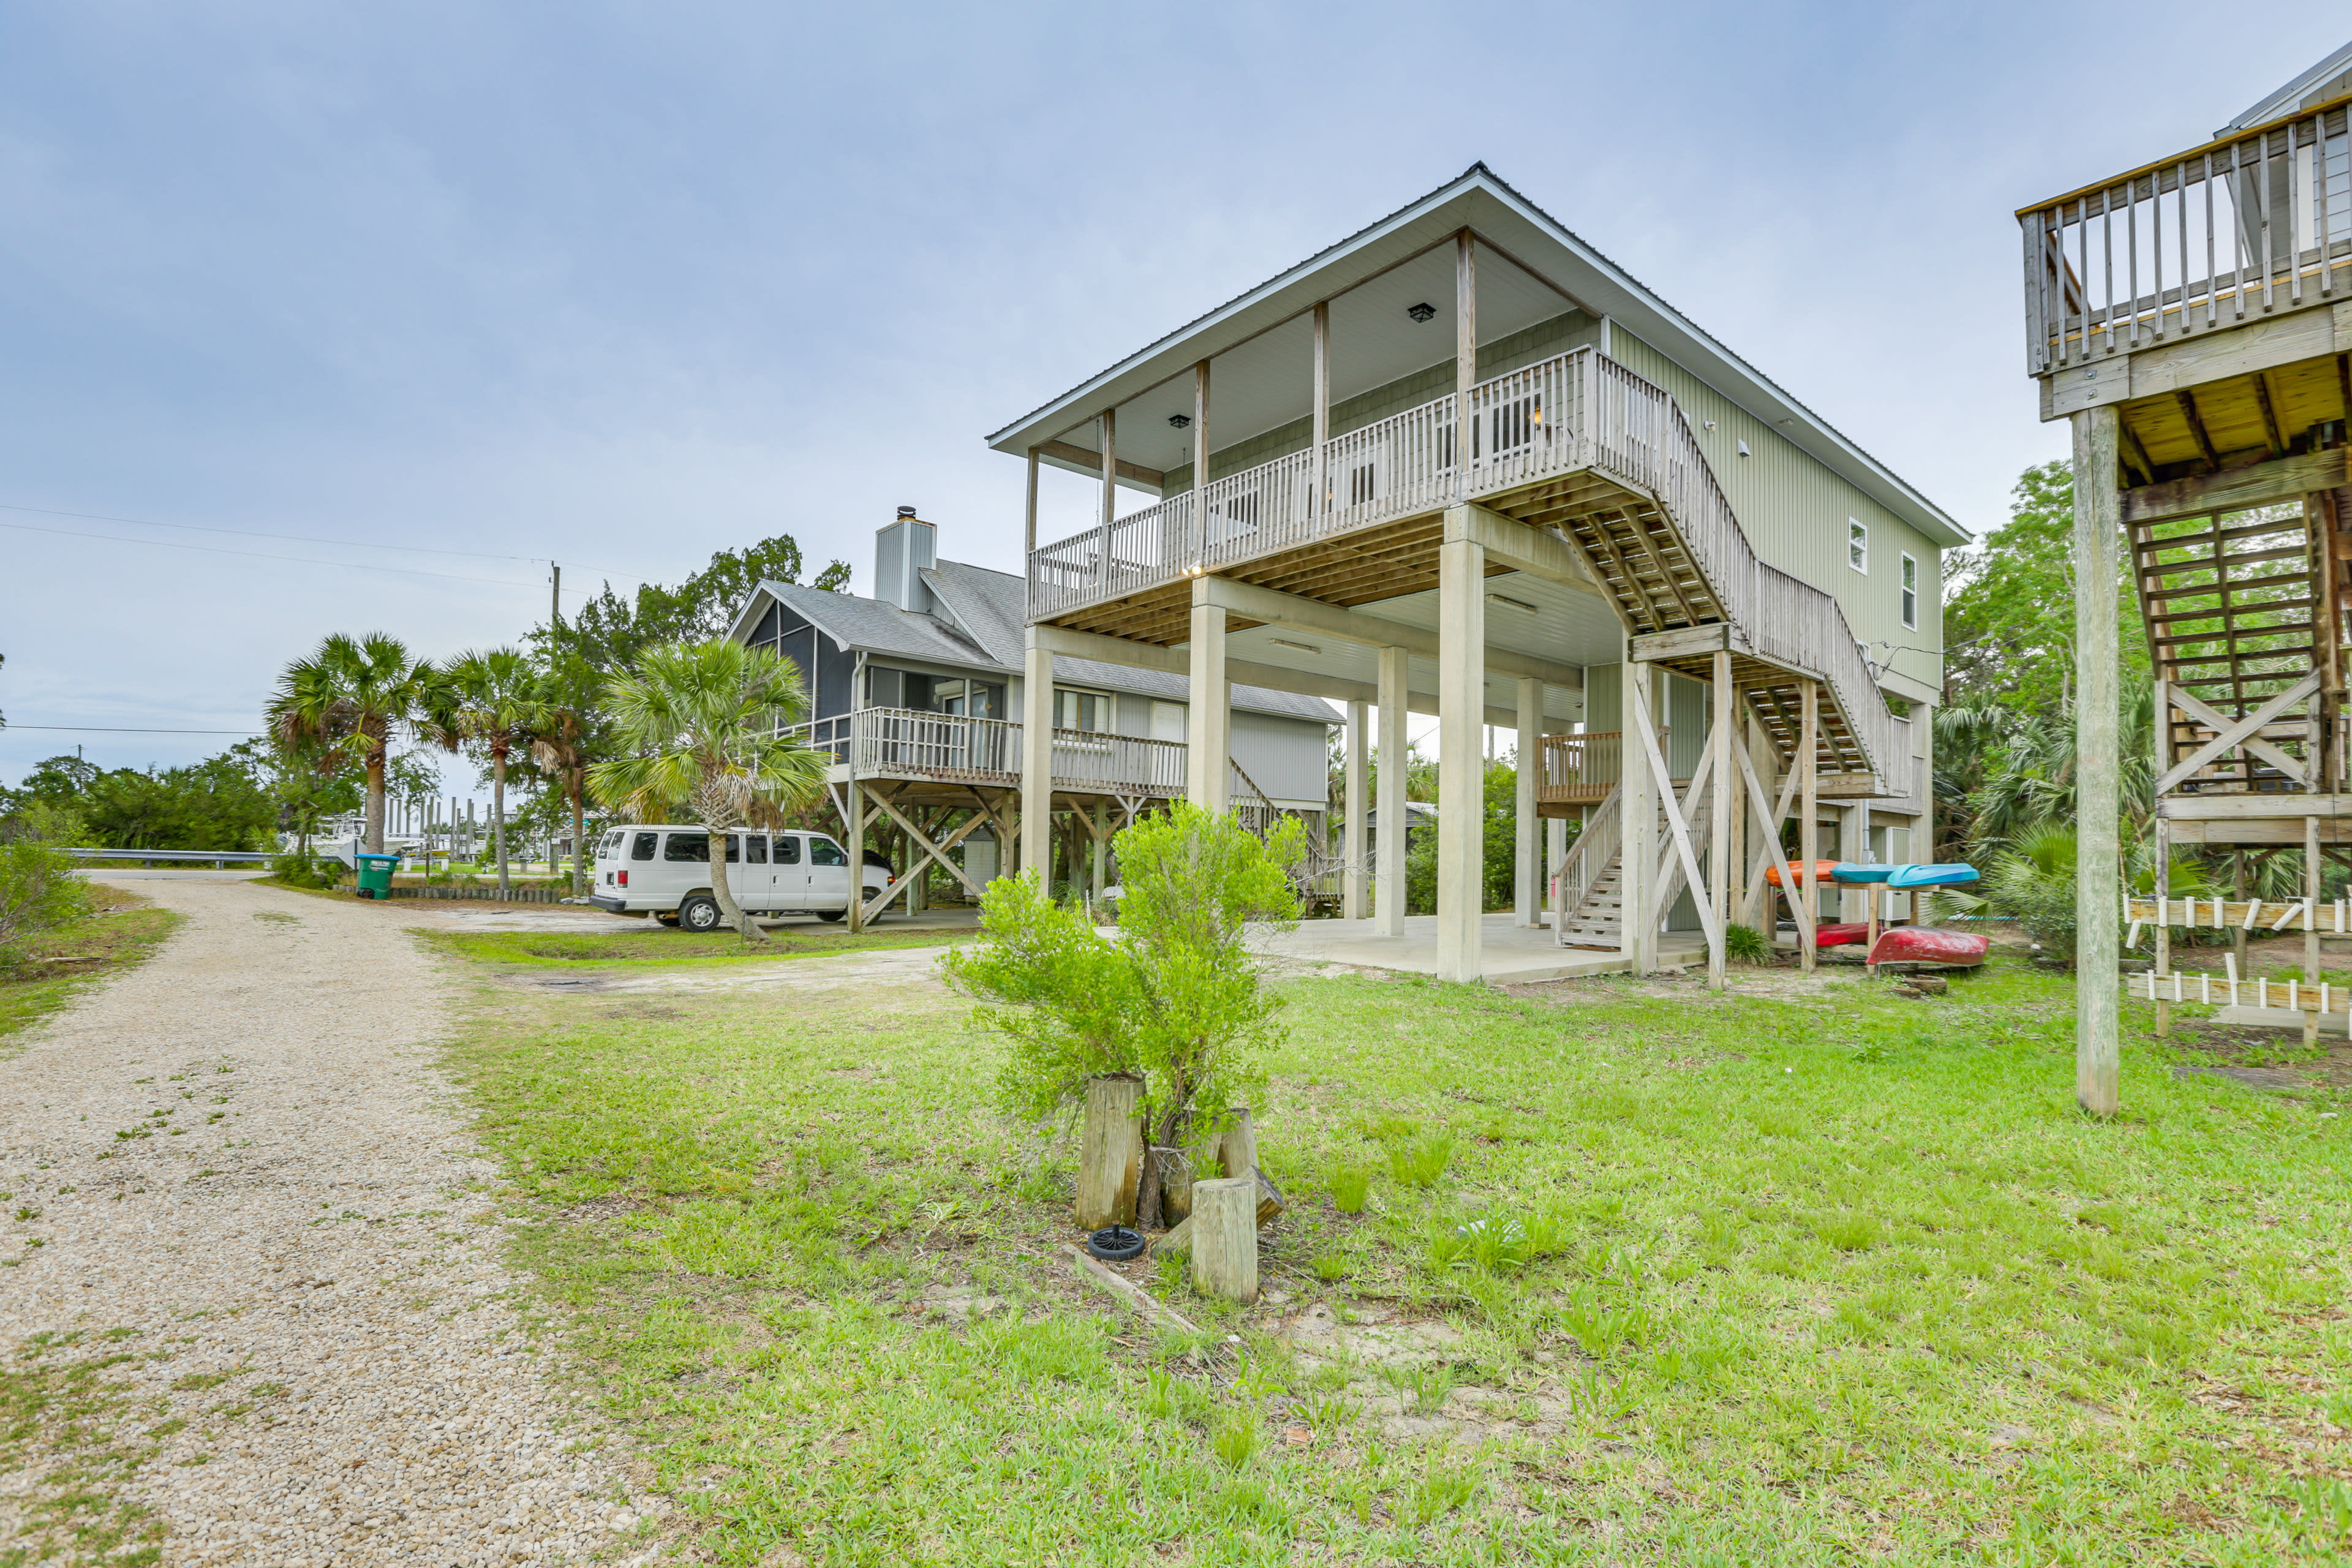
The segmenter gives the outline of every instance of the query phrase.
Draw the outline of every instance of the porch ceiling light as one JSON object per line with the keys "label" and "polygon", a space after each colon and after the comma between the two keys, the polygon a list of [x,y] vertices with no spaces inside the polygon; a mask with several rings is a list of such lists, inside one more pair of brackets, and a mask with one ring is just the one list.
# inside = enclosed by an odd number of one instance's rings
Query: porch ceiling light
{"label": "porch ceiling light", "polygon": [[1281,637],[1270,638],[1274,645],[1318,655],[1323,651],[1320,647]]}
{"label": "porch ceiling light", "polygon": [[1485,595],[1488,601],[1505,605],[1531,614],[1539,613],[1538,606],[1533,604],[1500,594],[1490,592]]}
{"label": "porch ceiling light", "polygon": [[1425,323],[1433,319],[1436,311],[1433,305],[1424,301],[1414,304],[1407,308],[1407,315],[1417,323]]}
{"label": "porch ceiling light", "polygon": [[1168,416],[1168,425],[1179,430],[1188,428],[1192,421],[1192,416],[1178,412]]}

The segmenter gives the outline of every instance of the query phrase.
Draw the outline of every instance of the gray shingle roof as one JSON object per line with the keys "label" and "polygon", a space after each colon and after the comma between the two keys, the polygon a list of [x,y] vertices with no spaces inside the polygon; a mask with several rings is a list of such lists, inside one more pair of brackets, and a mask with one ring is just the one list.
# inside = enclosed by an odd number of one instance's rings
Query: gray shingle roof
{"label": "gray shingle roof", "polygon": [[[944,613],[939,616],[908,612],[881,600],[792,584],[762,583],[761,589],[849,648],[949,665],[984,668],[1005,674],[1018,674],[1024,663],[1025,616],[1024,586],[1018,576],[943,559],[921,574]],[[1056,680],[1180,701],[1189,698],[1189,682],[1181,675],[1055,656]],[[1328,723],[1339,722],[1344,716],[1322,698],[1235,684],[1232,688],[1233,704],[1240,709]]]}

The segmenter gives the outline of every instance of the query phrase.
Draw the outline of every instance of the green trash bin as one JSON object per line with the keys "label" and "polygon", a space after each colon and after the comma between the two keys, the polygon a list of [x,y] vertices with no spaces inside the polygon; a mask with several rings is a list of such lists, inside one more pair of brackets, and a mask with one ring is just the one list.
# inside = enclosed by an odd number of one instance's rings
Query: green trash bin
{"label": "green trash bin", "polygon": [[355,855],[357,876],[357,897],[382,900],[389,900],[391,878],[400,866],[403,857],[397,854],[363,853]]}

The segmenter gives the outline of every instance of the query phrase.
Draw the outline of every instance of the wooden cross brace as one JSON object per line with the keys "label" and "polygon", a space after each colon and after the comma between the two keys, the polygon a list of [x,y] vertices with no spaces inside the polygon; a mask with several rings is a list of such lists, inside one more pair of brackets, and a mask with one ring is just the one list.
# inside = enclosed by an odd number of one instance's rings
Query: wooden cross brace
{"label": "wooden cross brace", "polygon": [[[2319,690],[2319,676],[2315,671],[2234,721],[2176,685],[2167,684],[2164,689],[2169,702],[2217,731],[2216,736],[2166,773],[2157,783],[2154,793],[2160,796],[2228,751],[2242,747],[2284,773],[2311,785],[2316,779],[2319,758],[2299,761],[2258,735],[2261,730],[2288,708],[2313,696]],[[2167,721],[2165,714],[2157,715],[2159,731]]]}
{"label": "wooden cross brace", "polygon": [[870,920],[903,892],[910,890],[926,868],[936,863],[950,871],[977,900],[982,889],[960,867],[947,858],[947,853],[961,843],[967,836],[991,820],[987,813],[975,812],[942,841],[936,843],[885,797],[872,797],[880,812],[887,815],[924,853],[899,879],[864,907],[860,922]]}

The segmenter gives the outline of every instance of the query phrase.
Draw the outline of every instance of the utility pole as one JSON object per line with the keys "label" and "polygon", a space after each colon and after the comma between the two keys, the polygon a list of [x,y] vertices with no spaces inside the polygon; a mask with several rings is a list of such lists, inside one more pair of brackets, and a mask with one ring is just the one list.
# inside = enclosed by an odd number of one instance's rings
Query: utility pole
{"label": "utility pole", "polygon": [[551,560],[551,637],[560,632],[560,597],[561,570],[560,563]]}

